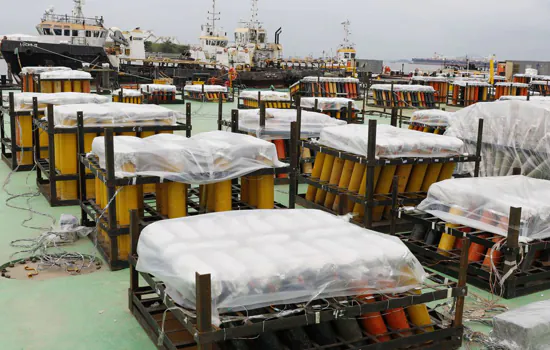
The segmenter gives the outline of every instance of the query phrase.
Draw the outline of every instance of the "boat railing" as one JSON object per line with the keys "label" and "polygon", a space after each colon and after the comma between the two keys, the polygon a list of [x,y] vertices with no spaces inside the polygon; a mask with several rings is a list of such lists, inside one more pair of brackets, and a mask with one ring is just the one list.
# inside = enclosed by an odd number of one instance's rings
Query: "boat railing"
{"label": "boat railing", "polygon": [[46,14],[42,19],[42,21],[48,21],[64,23],[75,24],[102,26],[104,22],[103,17],[93,17],[95,18],[77,17],[68,15]]}

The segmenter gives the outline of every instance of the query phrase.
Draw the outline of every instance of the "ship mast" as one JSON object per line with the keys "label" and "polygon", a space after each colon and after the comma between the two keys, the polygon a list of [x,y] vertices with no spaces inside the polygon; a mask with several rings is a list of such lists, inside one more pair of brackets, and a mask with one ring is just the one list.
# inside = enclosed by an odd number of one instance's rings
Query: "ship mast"
{"label": "ship mast", "polygon": [[346,21],[341,24],[344,26],[344,34],[345,32],[343,46],[344,48],[348,48],[351,46],[349,38],[351,33],[350,32],[349,28],[350,24],[351,24],[349,20]]}
{"label": "ship mast", "polygon": [[207,20],[212,22],[212,33],[216,32],[215,31],[215,22],[218,20],[220,20],[220,17],[216,17],[222,13],[220,12],[216,12],[216,0],[213,0],[212,8],[212,12],[209,11],[208,14],[212,17],[208,17]]}
{"label": "ship mast", "polygon": [[85,0],[73,0],[74,3],[73,14],[74,17],[84,17],[83,11],[83,7],[85,3]]}
{"label": "ship mast", "polygon": [[257,30],[259,26],[258,15],[258,0],[251,0],[251,16],[250,27],[251,29],[255,29]]}

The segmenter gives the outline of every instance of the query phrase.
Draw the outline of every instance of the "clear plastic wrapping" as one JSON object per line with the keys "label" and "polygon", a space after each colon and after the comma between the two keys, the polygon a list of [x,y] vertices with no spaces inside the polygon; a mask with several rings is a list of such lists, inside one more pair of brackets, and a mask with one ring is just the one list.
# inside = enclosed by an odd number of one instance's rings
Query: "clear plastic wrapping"
{"label": "clear plastic wrapping", "polygon": [[116,103],[110,102],[102,104],[77,104],[57,106],[54,107],[54,121],[55,127],[75,127],[77,124],[77,112],[83,112],[84,122],[85,126],[117,126],[134,125],[175,125],[178,118],[184,117],[179,113],[157,105],[146,105],[123,103]]}
{"label": "clear plastic wrapping", "polygon": [[420,110],[413,112],[411,119],[411,123],[417,123],[435,127],[441,127],[441,126],[445,127],[449,125],[449,120],[453,114],[452,112],[443,111],[438,109],[434,109],[430,110]]}
{"label": "clear plastic wrapping", "polygon": [[319,82],[317,81],[324,82],[333,82],[354,83],[359,83],[359,80],[355,78],[337,77],[322,77],[308,76],[310,77],[305,77],[300,81],[305,82]]}
{"label": "clear plastic wrapping", "polygon": [[110,97],[95,94],[85,93],[66,92],[58,93],[45,93],[23,92],[14,95],[14,107],[16,111],[32,110],[33,106],[33,98],[37,97],[38,107],[41,110],[46,108],[48,104],[58,105],[79,104],[101,104],[110,102]]}
{"label": "clear plastic wrapping", "polygon": [[[123,97],[141,97],[142,95],[142,94],[141,90],[129,89],[123,89],[122,92],[123,93]],[[120,96],[120,94],[121,90],[119,89],[112,91],[112,96]]]}
{"label": "clear plastic wrapping", "polygon": [[314,108],[316,99],[318,103],[317,108],[322,111],[339,111],[343,108],[347,108],[349,102],[352,102],[352,108],[355,110],[360,110],[354,100],[346,98],[342,98],[338,97],[335,98],[331,97],[302,97],[300,100],[300,106],[304,108]]}
{"label": "clear plastic wrapping", "polygon": [[[114,147],[115,173],[117,177],[123,177],[140,175],[147,176],[158,176],[172,181],[193,184],[209,184],[241,177],[261,169],[283,167],[288,165],[279,161],[274,144],[248,135],[219,131],[214,131],[198,134],[190,138],[181,135],[171,134],[159,134],[145,138],[140,138],[128,136],[114,136]],[[93,140],[91,153],[98,156],[101,166],[105,168],[105,146],[103,137],[98,137]]]}
{"label": "clear plastic wrapping", "polygon": [[[513,100],[520,101],[527,101],[527,96],[512,96],[506,95],[508,96],[502,96],[498,99],[501,101]],[[544,96],[529,96],[529,101],[538,102],[550,102],[550,97]]]}
{"label": "clear plastic wrapping", "polygon": [[[239,130],[245,132],[252,134],[263,139],[291,139],[290,134],[291,122],[295,122],[297,117],[297,110],[291,109],[276,109],[266,108],[266,119],[265,128],[260,127],[260,109],[239,110]],[[321,113],[306,111],[302,111],[301,122],[301,138],[314,138],[319,136],[322,129],[329,126],[346,125],[345,121],[332,118],[329,116]]]}
{"label": "clear plastic wrapping", "polygon": [[469,86],[488,87],[492,86],[491,85],[485,81],[473,80],[464,80],[460,79],[462,80],[456,80],[452,82],[452,84],[458,86],[462,87]]}
{"label": "clear plastic wrapping", "polygon": [[412,79],[414,81],[436,82],[447,82],[450,80],[446,77],[438,76],[432,77],[434,76],[413,76]]}
{"label": "clear plastic wrapping", "polygon": [[47,71],[40,74],[40,79],[43,80],[92,80],[92,75],[88,72],[72,70],[59,70],[57,71]]}
{"label": "clear plastic wrapping", "polygon": [[189,92],[206,92],[210,93],[215,92],[228,92],[227,87],[219,85],[187,85],[184,87],[184,91]]}
{"label": "clear plastic wrapping", "polygon": [[493,318],[493,329],[490,336],[496,346],[510,350],[548,350],[550,342],[550,300],[545,300],[526,305],[503,313]]}
{"label": "clear plastic wrapping", "polygon": [[[463,147],[464,143],[457,138],[429,133],[421,133],[417,131],[399,128],[388,125],[377,125],[376,146],[376,156],[388,158],[405,157],[440,157],[458,155]],[[344,126],[324,128],[321,132],[319,143],[322,145],[343,151],[353,153],[358,155],[367,156],[368,152],[368,125],[349,124]]]}
{"label": "clear plastic wrapping", "polygon": [[44,72],[59,71],[69,71],[73,70],[71,68],[58,66],[59,67],[52,67],[26,66],[28,67],[23,67],[20,74],[39,74]]}
{"label": "clear plastic wrapping", "polygon": [[[444,135],[456,137],[466,142],[464,151],[474,153],[478,130],[478,122],[480,118],[484,119],[482,158],[480,166],[480,176],[499,176],[512,175],[513,168],[520,167],[523,175],[538,178],[550,179],[550,161],[548,156],[550,152],[550,107],[548,103],[520,101],[498,101],[487,103],[479,103],[455,112],[450,124]],[[470,163],[460,163],[459,172],[473,174],[474,165]]]}
{"label": "clear plastic wrapping", "polygon": [[471,227],[500,235],[507,236],[510,207],[522,207],[522,212],[520,230],[520,236],[530,239],[541,239],[550,237],[550,188],[550,181],[530,178],[523,176],[504,176],[502,177],[465,178],[447,180],[433,184],[429,189],[427,198],[418,206],[419,210],[425,211],[446,221]]}
{"label": "clear plastic wrapping", "polygon": [[161,92],[176,92],[177,90],[176,86],[172,85],[158,84],[140,84],[138,90],[142,90],[144,93]]}
{"label": "clear plastic wrapping", "polygon": [[394,85],[388,84],[375,84],[370,87],[373,90],[391,91],[393,85],[393,92],[399,92],[401,91],[406,92],[435,92],[435,90],[432,86],[422,85],[414,85],[392,84]]}
{"label": "clear plastic wrapping", "polygon": [[239,97],[242,98],[257,100],[258,98],[258,93],[261,93],[261,101],[282,101],[287,102],[291,100],[290,94],[286,92],[270,91],[254,91],[246,90],[241,92]]}
{"label": "clear plastic wrapping", "polygon": [[518,83],[502,82],[498,82],[494,84],[497,86],[508,86],[520,88],[528,88],[529,86],[529,84],[522,83]]}
{"label": "clear plastic wrapping", "polygon": [[299,303],[321,298],[357,295],[367,290],[371,293],[396,293],[410,290],[421,285],[426,277],[424,270],[418,261],[405,245],[395,237],[360,228],[344,219],[319,210],[297,209],[293,210],[261,210],[215,213],[157,222],[146,227],[141,233],[137,249],[139,258],[136,270],[152,274],[167,285],[167,291],[176,302],[188,308],[195,308],[195,273],[211,274],[212,302],[215,310],[231,309],[240,310],[266,306],[274,304]]}

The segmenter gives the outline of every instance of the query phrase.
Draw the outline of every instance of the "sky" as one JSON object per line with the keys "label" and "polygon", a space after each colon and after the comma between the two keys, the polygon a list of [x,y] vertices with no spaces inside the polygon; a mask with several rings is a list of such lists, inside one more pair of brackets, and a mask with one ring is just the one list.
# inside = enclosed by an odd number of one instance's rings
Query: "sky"
{"label": "sky", "polygon": [[[494,53],[499,60],[550,60],[550,46],[546,43],[550,35],[550,1],[542,0],[350,0],[259,0],[259,17],[269,34],[270,41],[274,40],[274,32],[280,27],[284,28],[281,37],[285,57],[312,55],[318,57],[325,51],[335,50],[343,39],[343,28],[341,23],[347,20],[351,21],[352,42],[356,44],[359,58],[380,59],[409,59],[413,57],[430,57],[436,52],[449,57],[466,55],[487,57]],[[205,22],[212,0],[87,0],[84,10],[87,16],[104,16],[107,26],[128,30],[137,27],[154,32],[158,36],[175,36],[183,43],[197,44],[201,24]],[[35,34],[35,29],[45,9],[52,4],[59,14],[71,13],[72,0],[19,0],[9,2],[9,6],[3,6],[0,34]],[[250,0],[217,0],[217,8],[221,13],[220,24],[231,36],[239,21],[250,18]]]}

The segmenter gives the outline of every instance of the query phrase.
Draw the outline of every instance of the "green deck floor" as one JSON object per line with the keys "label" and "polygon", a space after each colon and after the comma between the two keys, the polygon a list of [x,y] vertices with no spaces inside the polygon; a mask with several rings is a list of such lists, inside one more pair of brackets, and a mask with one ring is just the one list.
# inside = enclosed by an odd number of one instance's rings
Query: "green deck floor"
{"label": "green deck floor", "polygon": [[[128,310],[127,291],[129,284],[129,270],[110,272],[106,266],[99,271],[86,276],[70,276],[44,281],[0,279],[0,350],[35,349],[47,350],[51,349],[136,350],[151,350],[156,348]],[[6,207],[5,201],[9,197],[4,191],[0,191],[0,264],[8,261],[16,249],[10,247],[9,242],[16,239],[36,237],[40,231],[22,227],[20,223],[29,217],[29,212]],[[217,104],[193,103],[193,134],[216,129]],[[18,194],[35,191],[35,173],[17,173],[12,176],[7,188],[11,193]],[[50,208],[43,196],[37,196],[28,201],[34,210],[50,214],[58,218],[63,212],[77,216],[81,214],[77,207]],[[542,292],[511,301],[500,302],[512,308],[548,298],[549,292]],[[95,250],[91,242],[86,239],[77,243],[72,249],[85,253],[94,254]],[[287,205],[287,186],[278,186],[275,199]],[[34,219],[29,223],[35,226],[47,226],[51,223],[50,219],[34,215]],[[0,163],[0,179],[6,179],[10,171],[4,163]],[[18,198],[10,203],[19,206],[26,206],[27,199]],[[229,116],[230,111],[236,104],[224,104],[224,115]],[[470,290],[484,297],[490,296],[486,293],[471,287]],[[490,328],[473,325],[474,329],[487,332]],[[170,108],[183,111],[185,106],[175,105]],[[388,119],[382,119],[381,122],[388,123]]]}

